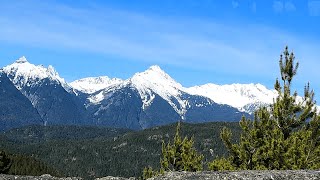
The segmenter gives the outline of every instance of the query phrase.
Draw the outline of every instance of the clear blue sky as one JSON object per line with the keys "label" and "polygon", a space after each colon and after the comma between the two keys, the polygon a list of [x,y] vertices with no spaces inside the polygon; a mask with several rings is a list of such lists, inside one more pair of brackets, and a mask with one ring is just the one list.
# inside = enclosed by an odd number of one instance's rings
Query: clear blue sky
{"label": "clear blue sky", "polygon": [[279,76],[278,67],[279,56],[285,46],[289,44],[289,49],[294,51],[301,65],[296,80],[295,87],[301,92],[305,83],[309,81],[320,98],[320,0],[187,0],[76,0],[36,0],[14,1],[0,0],[0,67],[13,63],[11,62],[23,55],[32,63],[36,64],[53,65],[61,75],[69,82],[79,78],[104,75],[126,79],[136,72],[143,71],[153,64],[158,65],[184,86],[190,86],[203,84],[211,82],[219,84],[240,83],[261,83],[272,89],[275,78]]}

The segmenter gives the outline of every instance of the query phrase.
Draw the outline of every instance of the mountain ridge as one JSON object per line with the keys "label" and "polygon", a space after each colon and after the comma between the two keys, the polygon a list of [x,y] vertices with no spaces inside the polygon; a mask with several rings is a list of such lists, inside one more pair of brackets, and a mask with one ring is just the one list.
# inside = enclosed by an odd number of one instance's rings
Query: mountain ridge
{"label": "mountain ridge", "polygon": [[[243,84],[235,83],[231,84],[219,85],[211,83],[198,86],[194,86],[186,89],[190,94],[194,94],[201,95],[207,97],[220,104],[227,104],[238,109],[243,112],[252,113],[260,106],[271,104],[273,103],[273,99],[277,97],[277,93],[276,90],[272,90],[268,89],[263,85],[259,83],[255,84],[252,83],[248,84]],[[256,106],[256,108],[251,108],[253,109],[247,108],[251,106]]]}
{"label": "mountain ridge", "polygon": [[[247,84],[243,84],[235,83],[231,84],[219,85],[212,83],[189,87],[184,87],[179,83],[177,82],[157,65],[153,65],[143,72],[136,73],[128,79],[118,83],[119,86],[133,85],[139,89],[139,93],[143,98],[143,108],[147,107],[152,101],[154,97],[150,91],[151,89],[169,102],[181,116],[183,115],[187,105],[181,98],[177,98],[181,109],[177,108],[169,99],[173,96],[178,97],[184,93],[201,96],[208,98],[219,104],[225,104],[238,109],[239,111],[251,114],[261,106],[267,105],[272,103],[277,94],[276,90],[270,90],[260,83],[254,84],[253,83]],[[77,80],[70,83],[73,88],[77,89]],[[105,87],[107,89],[115,88],[116,82]],[[102,100],[102,98],[92,97],[93,101],[97,103],[98,99]],[[166,78],[169,83],[163,83]],[[97,79],[105,76],[93,77]],[[150,80],[154,81],[146,85]],[[115,80],[119,78],[111,78]],[[95,86],[95,83],[90,85]],[[96,93],[94,91],[90,94]]]}
{"label": "mountain ridge", "polygon": [[[204,94],[191,92],[189,88],[184,87],[158,66],[155,65],[142,72],[137,72],[131,77],[125,80],[117,78],[110,78],[107,76],[85,78],[69,83],[66,82],[51,65],[47,67],[31,64],[25,57],[21,57],[12,64],[5,66],[2,70],[10,79],[19,91],[29,99],[33,106],[39,113],[45,124],[59,124],[82,125],[106,126],[111,127],[135,129],[143,129],[161,125],[164,125],[180,121],[196,123],[201,122],[224,121],[238,121],[242,116],[251,117],[251,115],[232,106],[227,103],[219,103]],[[249,108],[256,108],[259,104],[250,105]]]}
{"label": "mountain ridge", "polygon": [[[240,112],[228,105],[219,105],[209,98],[199,95],[194,95],[188,94],[184,87],[179,83],[177,82],[159,67],[155,65],[143,72],[135,73],[132,77],[117,84],[113,84],[102,90],[95,92],[88,96],[87,106],[95,107],[92,113],[96,118],[101,116],[98,114],[108,114],[112,113],[107,109],[110,108],[110,102],[119,102],[119,98],[113,98],[116,92],[123,91],[123,96],[127,99],[135,98],[134,102],[130,101],[130,102],[142,107],[140,111],[139,108],[134,110],[132,109],[129,111],[134,112],[135,116],[140,117],[135,120],[137,125],[146,128],[151,126],[162,125],[180,120],[188,122],[205,122],[226,119],[233,121],[241,118]],[[157,112],[161,109],[165,112],[170,115],[170,117]],[[118,111],[118,107],[111,107],[116,109],[113,111]],[[174,112],[170,110],[170,106],[173,108]],[[157,119],[157,123],[153,123],[155,119]],[[163,121],[163,119],[167,119],[167,122]],[[105,110],[109,113],[104,112]],[[122,121],[118,119],[117,121]]]}

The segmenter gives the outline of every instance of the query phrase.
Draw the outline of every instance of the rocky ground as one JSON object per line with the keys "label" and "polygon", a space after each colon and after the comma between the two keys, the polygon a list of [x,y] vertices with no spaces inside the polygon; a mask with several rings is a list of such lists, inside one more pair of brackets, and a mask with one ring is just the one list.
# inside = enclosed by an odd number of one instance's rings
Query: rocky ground
{"label": "rocky ground", "polygon": [[[298,171],[286,170],[288,171],[251,171],[219,172],[170,172],[158,177],[151,178],[148,180],[212,180],[270,180],[319,180],[320,178],[320,171],[313,171],[305,170],[307,171],[302,170]],[[72,177],[64,178],[59,178],[53,177],[49,175],[43,175],[39,177],[23,176],[4,175],[0,175],[0,180],[79,180],[82,178],[70,178]],[[107,176],[109,177],[98,178],[95,180],[133,180],[136,178],[127,178],[115,177]]]}
{"label": "rocky ground", "polygon": [[320,179],[320,171],[238,171],[236,172],[199,172],[195,173],[187,172],[171,172],[161,176],[153,178],[150,178],[150,180],[173,180],[171,179],[180,180],[208,180],[212,179],[217,180],[302,180],[306,179],[311,180],[316,180]]}

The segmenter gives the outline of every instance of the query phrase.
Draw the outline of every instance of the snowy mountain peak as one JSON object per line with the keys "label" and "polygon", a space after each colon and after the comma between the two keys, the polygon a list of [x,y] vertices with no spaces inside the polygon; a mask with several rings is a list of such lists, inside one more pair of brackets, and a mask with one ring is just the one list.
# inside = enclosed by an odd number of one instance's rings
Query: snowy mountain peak
{"label": "snowy mountain peak", "polygon": [[17,60],[12,64],[4,67],[3,70],[10,78],[19,90],[20,89],[24,86],[29,85],[33,83],[37,83],[39,81],[43,79],[48,78],[54,81],[58,82],[62,84],[66,90],[68,89],[67,84],[66,84],[64,79],[59,76],[59,75],[51,65],[49,65],[47,69],[42,65],[37,66],[28,62],[26,58],[23,56]]}
{"label": "snowy mountain peak", "polygon": [[[177,82],[172,78],[158,66],[152,66],[145,71],[140,73],[136,73],[133,77],[128,80],[128,83],[135,87],[138,91],[143,101],[143,109],[151,105],[156,94],[166,100],[180,115],[184,114],[186,103],[180,97],[183,88],[181,84]],[[176,101],[180,104],[178,105],[173,101]]]}
{"label": "snowy mountain peak", "polygon": [[77,80],[70,83],[71,86],[75,89],[84,93],[91,94],[98,91],[106,88],[112,85],[114,85],[119,84],[123,82],[123,80],[116,78],[110,78],[107,76],[102,76],[98,77],[90,77]]}
{"label": "snowy mountain peak", "polygon": [[134,76],[129,80],[134,81],[148,81],[145,83],[154,84],[164,84],[172,86],[176,86],[183,87],[172,78],[164,71],[158,66],[156,65],[152,65],[154,66],[149,67],[146,71],[134,74]]}
{"label": "snowy mountain peak", "polygon": [[156,92],[162,93],[166,92],[172,94],[177,94],[178,90],[182,89],[182,85],[178,83],[166,73],[158,66],[151,66],[150,68],[143,72],[137,73],[131,78],[129,79],[130,83],[134,84],[137,88],[142,90],[145,89],[151,89]]}
{"label": "snowy mountain peak", "polygon": [[159,72],[160,73],[164,73],[164,71],[159,67],[161,66],[155,65],[151,66],[150,66],[148,70],[151,71]]}
{"label": "snowy mountain peak", "polygon": [[169,75],[158,66],[157,65],[153,65],[143,72],[137,73],[132,77],[143,76],[149,77],[150,76],[158,78],[163,79],[173,80]]}
{"label": "snowy mountain peak", "polygon": [[28,62],[25,56],[23,56],[21,57],[14,62],[16,63],[20,63],[20,64],[24,63],[28,63]]}

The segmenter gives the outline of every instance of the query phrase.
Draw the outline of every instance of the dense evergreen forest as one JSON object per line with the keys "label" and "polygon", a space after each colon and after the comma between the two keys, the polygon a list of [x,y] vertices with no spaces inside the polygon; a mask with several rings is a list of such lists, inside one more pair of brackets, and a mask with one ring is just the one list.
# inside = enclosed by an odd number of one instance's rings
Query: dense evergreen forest
{"label": "dense evergreen forest", "polygon": [[[158,127],[141,131],[133,131],[122,129],[101,128],[93,127],[61,126],[30,126],[11,130],[6,132],[1,135],[0,149],[4,149],[11,153],[17,153],[31,156],[48,164],[53,167],[66,176],[79,176],[88,179],[92,179],[96,177],[102,177],[107,175],[129,177],[133,176],[138,177],[142,175],[143,168],[149,166],[159,168],[159,164],[162,140],[168,141],[174,137],[177,123],[169,125]],[[205,156],[204,162],[210,162],[217,156],[223,156],[227,152],[220,138],[220,132],[223,127],[227,127],[231,129],[235,136],[234,141],[238,140],[237,136],[240,132],[240,128],[238,123],[224,122],[211,122],[213,123],[193,124],[181,123],[181,135],[190,137],[194,136],[196,149]]]}

